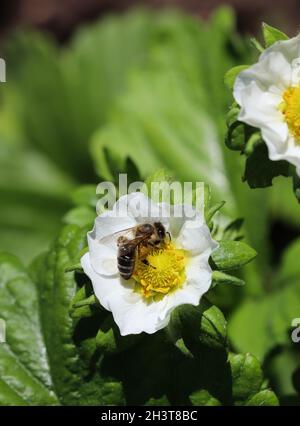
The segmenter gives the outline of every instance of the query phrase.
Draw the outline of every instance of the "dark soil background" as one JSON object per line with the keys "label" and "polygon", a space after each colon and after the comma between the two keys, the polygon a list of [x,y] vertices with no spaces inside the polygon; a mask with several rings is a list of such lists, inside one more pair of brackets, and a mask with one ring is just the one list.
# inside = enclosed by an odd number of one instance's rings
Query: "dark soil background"
{"label": "dark soil background", "polygon": [[298,0],[176,0],[52,0],[7,0],[1,5],[0,26],[2,36],[9,30],[15,27],[33,26],[50,31],[61,41],[65,41],[79,24],[93,20],[104,14],[111,12],[121,13],[129,8],[137,5],[158,8],[174,6],[184,10],[196,16],[207,18],[216,7],[222,5],[230,5],[235,9],[237,16],[238,30],[244,33],[256,33],[262,20],[271,24],[279,26],[289,34],[293,34],[299,29],[300,17],[300,4]]}

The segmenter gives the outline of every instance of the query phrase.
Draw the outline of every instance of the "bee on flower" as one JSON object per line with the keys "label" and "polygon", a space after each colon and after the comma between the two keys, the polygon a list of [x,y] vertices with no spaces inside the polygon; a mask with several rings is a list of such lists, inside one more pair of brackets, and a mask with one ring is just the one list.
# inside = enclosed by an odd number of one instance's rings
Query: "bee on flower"
{"label": "bee on flower", "polygon": [[[81,259],[82,267],[91,280],[96,297],[104,308],[112,312],[113,317],[120,330],[121,335],[136,334],[143,332],[151,334],[163,328],[168,324],[172,311],[178,306],[184,304],[198,305],[202,296],[210,288],[212,280],[212,271],[208,261],[213,250],[217,248],[217,243],[213,240],[203,215],[191,206],[170,205],[165,203],[156,203],[139,191],[121,197],[111,210],[106,211],[96,218],[94,228],[88,235],[89,251]],[[178,215],[178,208],[189,214]]]}

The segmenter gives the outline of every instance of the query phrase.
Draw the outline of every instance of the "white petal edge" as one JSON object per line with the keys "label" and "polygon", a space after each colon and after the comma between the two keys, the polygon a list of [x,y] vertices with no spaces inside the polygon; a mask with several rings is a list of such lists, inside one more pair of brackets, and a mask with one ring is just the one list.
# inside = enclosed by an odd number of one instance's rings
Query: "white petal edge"
{"label": "white petal edge", "polygon": [[176,240],[176,246],[185,250],[194,256],[203,253],[207,250],[213,250],[217,248],[218,244],[212,240],[209,229],[206,225],[200,224],[196,221],[186,221],[182,227],[179,234],[178,238]]}

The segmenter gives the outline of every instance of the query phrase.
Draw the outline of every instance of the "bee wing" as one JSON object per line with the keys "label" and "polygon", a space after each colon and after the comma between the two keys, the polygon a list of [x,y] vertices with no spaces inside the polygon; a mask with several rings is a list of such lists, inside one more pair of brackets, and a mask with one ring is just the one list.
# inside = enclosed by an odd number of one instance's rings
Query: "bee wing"
{"label": "bee wing", "polygon": [[99,241],[100,244],[111,245],[117,245],[118,243],[118,239],[121,237],[128,239],[129,241],[134,239],[135,238],[135,234],[136,226],[135,226],[122,230],[121,230],[109,235],[102,238]]}

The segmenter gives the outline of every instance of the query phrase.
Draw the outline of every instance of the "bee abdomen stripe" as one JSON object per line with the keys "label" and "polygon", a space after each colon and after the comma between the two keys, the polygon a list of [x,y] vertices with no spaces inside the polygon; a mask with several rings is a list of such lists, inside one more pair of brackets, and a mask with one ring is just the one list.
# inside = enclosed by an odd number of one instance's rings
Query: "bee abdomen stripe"
{"label": "bee abdomen stripe", "polygon": [[125,266],[132,265],[134,263],[134,259],[130,258],[123,257],[119,257],[118,262],[119,265]]}
{"label": "bee abdomen stripe", "polygon": [[131,271],[132,269],[132,267],[131,266],[119,265],[118,264],[118,268],[120,272],[126,272],[124,273]]}
{"label": "bee abdomen stripe", "polygon": [[126,280],[130,279],[132,275],[131,273],[125,273],[127,274],[121,273],[121,277]]}

